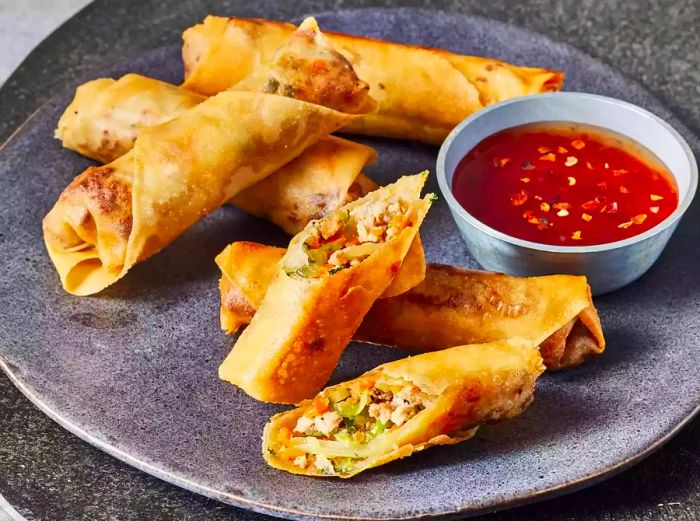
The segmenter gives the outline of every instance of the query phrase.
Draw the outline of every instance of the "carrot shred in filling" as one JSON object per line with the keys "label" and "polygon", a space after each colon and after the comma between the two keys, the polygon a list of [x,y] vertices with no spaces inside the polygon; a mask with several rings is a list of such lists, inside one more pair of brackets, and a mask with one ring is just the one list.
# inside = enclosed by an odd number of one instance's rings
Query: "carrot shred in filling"
{"label": "carrot shred in filling", "polygon": [[379,244],[386,242],[397,236],[403,229],[410,225],[410,203],[400,197],[394,197],[387,200],[375,200],[347,209],[341,209],[313,222],[313,226],[309,235],[302,246],[306,254],[307,258],[301,267],[291,267],[286,270],[289,276],[310,277],[317,277],[327,273],[333,274],[343,269],[357,265],[376,250]]}

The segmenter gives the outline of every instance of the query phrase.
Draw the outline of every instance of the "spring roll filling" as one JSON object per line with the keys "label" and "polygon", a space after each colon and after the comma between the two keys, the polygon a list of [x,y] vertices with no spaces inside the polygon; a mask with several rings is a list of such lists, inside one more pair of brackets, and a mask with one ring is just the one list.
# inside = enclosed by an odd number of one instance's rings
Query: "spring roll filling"
{"label": "spring roll filling", "polygon": [[358,78],[352,66],[343,55],[335,51],[330,43],[322,34],[314,18],[306,18],[288,41],[277,52],[271,67],[261,68],[239,82],[233,88],[237,90],[259,91],[321,104],[348,113],[361,113],[374,110],[375,102],[368,97],[369,85]]}
{"label": "spring roll filling", "polygon": [[411,202],[397,195],[386,200],[372,201],[347,209],[340,210],[312,223],[309,233],[302,245],[302,249],[305,255],[300,264],[285,267],[286,275],[304,278],[319,277],[327,273],[332,274],[344,269],[357,265],[370,255],[382,244],[397,236],[402,230],[411,225]]}
{"label": "spring roll filling", "polygon": [[282,428],[279,433],[282,448],[279,456],[289,460],[302,469],[314,468],[328,475],[348,472],[361,461],[384,450],[381,446],[382,437],[399,428],[434,403],[437,398],[424,392],[412,383],[403,379],[380,377],[376,381],[361,379],[327,389],[318,395],[299,418],[294,428]]}

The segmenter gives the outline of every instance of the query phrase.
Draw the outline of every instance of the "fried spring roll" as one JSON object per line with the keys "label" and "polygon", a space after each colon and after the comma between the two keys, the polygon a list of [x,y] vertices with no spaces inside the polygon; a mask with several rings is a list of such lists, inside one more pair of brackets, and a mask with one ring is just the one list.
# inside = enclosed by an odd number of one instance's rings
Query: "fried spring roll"
{"label": "fried spring roll", "polygon": [[141,129],[155,126],[169,121],[203,102],[206,97],[161,81],[135,74],[128,74],[118,79],[102,78],[88,82],[78,87],[74,98],[59,120],[54,136],[62,141],[63,146],[95,160],[105,163],[113,161],[130,151]]}
{"label": "fried spring roll", "polygon": [[471,438],[480,424],[511,418],[521,413],[533,400],[535,382],[544,369],[540,355],[531,341],[512,339],[492,343],[461,346],[387,363],[355,379],[327,388],[313,399],[301,403],[298,408],[273,416],[264,429],[263,440],[263,456],[270,466],[296,474],[348,478],[368,469],[405,457],[432,446],[454,444]]}
{"label": "fried spring roll", "polygon": [[[442,142],[452,128],[469,115],[492,103],[523,95],[560,90],[563,82],[563,73],[540,68],[519,67],[494,59],[461,55],[439,50],[329,32],[329,37],[338,50],[351,62],[361,77],[370,83],[370,94],[379,102],[379,111],[356,120],[344,129],[349,132],[422,141],[435,144]],[[294,29],[293,25],[269,20],[232,18],[208,16],[203,22],[184,31],[183,59],[185,66],[184,87],[204,95],[212,95],[233,85],[256,70],[258,63],[265,62],[278,46]]]}
{"label": "fried spring roll", "polygon": [[[269,80],[279,83],[285,95],[229,90],[209,99],[166,123],[142,131],[132,150],[108,165],[89,168],[69,185],[44,220],[44,237],[48,252],[67,291],[77,295],[88,295],[100,291],[125,275],[132,266],[156,253],[205,215],[298,156],[311,145],[373,107],[366,83],[359,79],[347,61],[329,45],[312,19],[308,19],[278,51],[271,65],[263,69]],[[305,76],[311,66],[318,68],[313,84],[309,84]]]}
{"label": "fried spring roll", "polygon": [[248,213],[268,220],[279,226],[289,234],[294,235],[303,229],[309,221],[320,218],[326,213],[362,196],[376,189],[377,185],[361,173],[363,167],[375,160],[376,154],[372,148],[336,137],[329,137],[320,141],[308,149],[305,153],[276,172],[237,195],[231,202]]}
{"label": "fried spring roll", "polygon": [[[266,219],[279,226],[291,235],[298,233],[310,220],[319,218],[326,213],[377,188],[376,184],[361,174],[362,168],[376,159],[376,152],[370,147],[329,135],[307,148],[302,154],[269,176],[238,194],[231,202],[247,212]],[[66,147],[101,161],[116,159],[131,149],[140,129],[147,128],[155,121],[166,121],[175,117],[187,107],[199,104],[206,98],[160,81],[129,73],[118,80],[106,79],[95,80],[79,87],[73,100],[60,119],[56,134]],[[404,292],[422,281],[426,268],[419,239],[412,247],[402,268],[385,295],[389,296]]]}
{"label": "fried spring roll", "polygon": [[588,356],[601,354],[606,346],[599,318],[585,276],[560,275],[520,278],[498,273],[468,270],[445,265],[431,264],[422,283],[411,290],[386,301],[377,301],[356,334],[358,338],[366,342],[427,351],[459,345],[500,340],[515,336],[532,340],[538,345],[548,369],[568,368],[581,364]]}
{"label": "fried spring roll", "polygon": [[[135,74],[128,74],[117,80],[106,78],[94,80],[78,87],[74,98],[59,120],[56,136],[65,147],[91,158],[105,163],[117,159],[132,149],[140,130],[171,120],[187,110],[203,102],[206,98],[190,91],[164,82]],[[238,194],[232,202],[245,211],[273,222],[291,235],[298,233],[310,220],[320,218],[323,214],[375,189],[377,185],[361,174],[362,169],[376,159],[376,152],[370,147],[328,135],[309,147],[298,157],[258,183]]]}
{"label": "fried spring roll", "polygon": [[427,173],[402,178],[394,184],[381,188],[309,224],[291,240],[289,247],[273,271],[272,279],[261,303],[250,324],[241,335],[219,369],[219,376],[260,401],[295,403],[312,396],[326,384],[342,353],[366,313],[394,279],[432,201],[432,196],[419,198]]}
{"label": "fried spring roll", "polygon": [[[533,340],[538,346],[548,369],[563,369],[579,365],[588,357],[602,353],[605,347],[604,335],[585,277],[564,275],[520,278],[503,274],[469,270],[437,264],[428,264],[424,281],[406,293],[376,301],[353,336],[355,340],[422,351],[439,350],[457,345],[495,341],[517,336]],[[223,275],[220,280],[221,298],[220,316],[222,328],[231,334],[250,321],[260,304],[271,281],[276,264],[284,254],[284,249],[245,242],[237,242],[228,246],[216,259]]]}

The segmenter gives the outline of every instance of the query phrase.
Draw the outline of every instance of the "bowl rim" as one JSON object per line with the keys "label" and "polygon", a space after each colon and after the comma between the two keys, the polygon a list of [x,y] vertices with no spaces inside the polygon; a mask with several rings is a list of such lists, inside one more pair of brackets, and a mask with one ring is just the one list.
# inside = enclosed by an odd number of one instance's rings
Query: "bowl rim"
{"label": "bowl rim", "polygon": [[[504,242],[528,249],[553,253],[591,253],[619,249],[638,243],[657,235],[678,222],[693,201],[698,187],[698,165],[691,148],[682,135],[663,119],[651,112],[637,105],[615,98],[591,93],[567,91],[563,92],[536,94],[512,98],[489,106],[471,115],[458,124],[449,134],[440,147],[436,164],[436,171],[439,188],[454,215],[455,213],[474,228]],[[690,168],[690,178],[687,192],[674,211],[662,221],[652,228],[640,234],[621,240],[602,244],[579,246],[562,246],[536,242],[518,238],[492,228],[469,213],[456,199],[448,182],[445,166],[446,158],[457,137],[476,120],[493,111],[502,110],[509,110],[507,107],[542,99],[558,99],[564,97],[600,104],[614,104],[639,114],[651,120],[674,138],[680,144]],[[676,182],[678,182],[676,174],[668,169]],[[625,135],[624,131],[609,129]],[[568,121],[565,117],[559,121]],[[505,125],[502,129],[511,128]],[[463,156],[470,151],[465,150]]]}

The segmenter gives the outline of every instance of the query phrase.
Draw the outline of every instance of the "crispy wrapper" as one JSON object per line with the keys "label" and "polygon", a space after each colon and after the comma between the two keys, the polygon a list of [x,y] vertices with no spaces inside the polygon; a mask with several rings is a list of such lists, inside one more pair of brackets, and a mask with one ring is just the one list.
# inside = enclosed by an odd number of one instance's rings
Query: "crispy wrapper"
{"label": "crispy wrapper", "polygon": [[[360,118],[346,127],[345,131],[379,136],[418,140],[435,144],[442,142],[452,128],[469,115],[492,103],[522,95],[561,90],[564,73],[540,68],[519,67],[494,59],[460,55],[445,51],[329,32],[329,37],[338,50],[352,63],[360,76],[370,84],[371,94],[379,103],[378,112]],[[252,73],[260,62],[264,62],[294,29],[293,25],[269,20],[232,18],[208,16],[203,22],[184,31],[183,59],[185,66],[185,87],[204,95],[212,95],[231,86]],[[410,78],[405,71],[411,71]]]}
{"label": "crispy wrapper", "polygon": [[131,150],[141,129],[155,126],[170,120],[203,102],[206,97],[161,81],[135,74],[128,74],[116,80],[109,78],[101,78],[86,83],[78,87],[74,98],[61,116],[54,136],[62,141],[63,146],[102,163],[109,163]]}
{"label": "crispy wrapper", "polygon": [[[379,189],[309,224],[292,239],[286,253],[277,264],[264,297],[250,324],[241,335],[219,369],[219,376],[242,389],[254,398],[268,402],[296,403],[313,395],[325,385],[347,344],[372,304],[389,286],[399,270],[431,202],[431,198],[420,199],[420,191],[426,178],[425,174],[404,177],[393,184]],[[346,217],[352,219],[379,206],[400,199],[410,206],[396,217],[400,220],[396,234],[378,242],[362,243],[356,248],[372,247],[366,254],[329,271],[330,261],[318,263],[313,261],[307,245],[320,231]],[[347,232],[341,230],[329,236],[345,241]],[[310,275],[304,271],[317,266],[324,271]],[[334,256],[347,250],[340,249]]]}
{"label": "crispy wrapper", "polygon": [[[60,118],[56,134],[64,146],[81,154],[104,163],[115,160],[131,150],[141,130],[169,121],[204,101],[206,97],[161,81],[134,74],[128,74],[117,80],[106,78],[91,81],[78,87],[75,97]],[[321,139],[276,172],[237,195],[231,202],[247,212],[269,220],[290,234],[297,234],[311,219],[318,219],[328,211],[336,208],[375,189],[377,185],[361,174],[362,169],[376,159],[376,152],[370,147],[332,136]]]}
{"label": "crispy wrapper", "polygon": [[[376,152],[370,147],[329,135],[307,148],[302,154],[269,176],[240,193],[230,202],[249,213],[267,219],[292,235],[298,233],[310,220],[319,218],[328,212],[377,188],[376,184],[361,173],[362,169],[376,159]],[[140,130],[174,118],[185,110],[200,103],[206,98],[187,90],[156,80],[129,73],[118,80],[101,79],[86,83],[78,88],[74,99],[61,117],[56,134],[66,147],[99,161],[115,160],[132,148]],[[421,244],[417,241],[410,251],[400,272],[387,291],[388,295],[399,294],[421,282],[426,271]]]}
{"label": "crispy wrapper", "polygon": [[429,351],[459,345],[500,340],[516,336],[532,340],[538,345],[548,369],[560,369],[578,365],[589,356],[603,353],[605,342],[599,318],[592,301],[591,292],[584,276],[556,275],[521,278],[498,273],[468,270],[432,263],[426,271],[426,278],[420,285],[401,295],[375,303],[355,335],[362,341],[425,351]]}
{"label": "crispy wrapper", "polygon": [[[438,264],[428,264],[424,281],[409,291],[390,298],[377,300],[354,335],[355,340],[422,351],[432,351],[463,344],[495,341],[517,336],[532,340],[539,345],[542,356],[549,369],[570,368],[580,364],[588,357],[602,353],[606,347],[603,332],[585,277],[565,275],[519,278],[503,274],[469,270]],[[275,266],[284,253],[284,249],[244,242],[237,242],[228,246],[216,260],[221,270],[221,326],[231,334],[250,321],[259,305],[272,278]]]}
{"label": "crispy wrapper", "polygon": [[[369,147],[331,136],[318,142],[296,159],[265,179],[242,192],[232,200],[233,204],[247,212],[273,222],[290,234],[299,233],[309,221],[317,219],[347,203],[376,190],[379,186],[360,172],[362,167],[376,157],[374,150]],[[423,281],[426,268],[424,253],[420,236],[416,236],[396,276],[381,297],[389,297],[401,294]]]}
{"label": "crispy wrapper", "polygon": [[[309,18],[278,52],[272,64],[265,69],[269,78],[291,96],[234,90],[222,92],[163,124],[142,130],[132,150],[108,165],[89,168],[69,185],[44,220],[44,237],[48,252],[67,291],[79,296],[96,293],[123,277],[133,265],[156,253],[205,215],[291,161],[310,146],[357,116],[334,109],[371,110],[374,102],[367,96],[366,84],[359,80],[346,60],[330,48],[313,20]],[[306,62],[324,64],[312,84],[307,84],[302,74]],[[332,102],[335,108],[319,105],[320,99]]]}
{"label": "crispy wrapper", "polygon": [[292,235],[301,231],[309,221],[320,218],[328,212],[364,195],[375,189],[377,185],[361,173],[363,167],[375,160],[376,152],[370,147],[332,136],[328,136],[316,143],[297,158],[266,178],[240,193],[231,202],[248,213],[268,220]]}
{"label": "crispy wrapper", "polygon": [[[318,399],[304,401],[295,409],[274,415],[264,429],[262,449],[265,460],[273,467],[293,473],[314,476],[333,476],[348,478],[368,469],[405,457],[432,446],[454,444],[471,438],[480,424],[511,418],[521,413],[532,401],[536,380],[544,369],[540,355],[532,342],[516,338],[483,344],[461,346],[411,357],[384,364],[352,381],[342,383],[324,390]],[[385,430],[368,442],[357,444],[340,440],[330,445],[347,444],[351,457],[343,459],[344,468],[325,471],[314,465],[300,466],[294,463],[295,458],[309,454],[324,455],[332,462],[339,452],[312,439],[302,447],[293,440],[304,436],[294,431],[300,417],[314,414],[313,409],[320,400],[323,404],[341,389],[356,387],[371,389],[378,381],[402,381],[433,398],[427,406],[404,423]]]}

